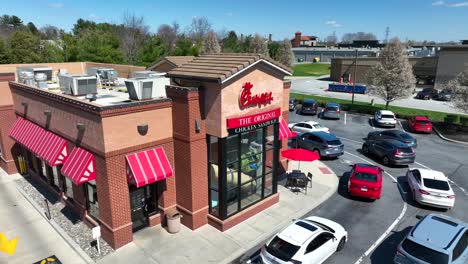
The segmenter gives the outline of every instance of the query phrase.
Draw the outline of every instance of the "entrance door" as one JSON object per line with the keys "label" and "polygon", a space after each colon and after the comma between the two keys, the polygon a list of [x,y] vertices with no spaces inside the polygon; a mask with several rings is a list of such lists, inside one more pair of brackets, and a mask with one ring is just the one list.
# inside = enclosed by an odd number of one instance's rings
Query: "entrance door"
{"label": "entrance door", "polygon": [[137,231],[147,226],[148,226],[148,219],[145,206],[146,202],[145,203],[146,197],[146,188],[142,187],[143,188],[137,188],[133,186],[130,186],[130,195],[131,211],[131,215],[133,226],[133,232]]}

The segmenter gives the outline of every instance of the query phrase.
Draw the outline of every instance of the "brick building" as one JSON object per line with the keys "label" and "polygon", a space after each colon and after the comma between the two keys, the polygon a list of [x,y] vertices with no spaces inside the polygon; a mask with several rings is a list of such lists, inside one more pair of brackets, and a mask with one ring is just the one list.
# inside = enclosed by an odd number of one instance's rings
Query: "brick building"
{"label": "brick building", "polygon": [[317,45],[318,37],[314,36],[303,36],[301,32],[297,31],[299,32],[296,32],[294,38],[291,39],[291,43],[293,48],[302,47],[312,47]]}
{"label": "brick building", "polygon": [[120,93],[98,92],[96,98],[76,97],[11,81],[9,85],[13,101],[12,108],[17,117],[9,135],[16,143],[17,153],[11,153],[11,159],[25,158],[29,174],[39,181],[71,208],[90,226],[100,225],[103,238],[115,249],[131,241],[133,233],[148,226],[163,224],[168,211],[176,208],[183,215],[182,223],[193,230],[210,223],[222,232],[279,201],[276,177],[286,168],[286,161],[280,158],[279,150],[287,147],[287,139],[292,134],[287,128],[289,91],[290,83],[282,80],[292,73],[289,69],[263,56],[254,54],[221,54],[200,56],[168,72],[171,82],[166,88],[167,98],[140,100],[129,100],[128,94]]}

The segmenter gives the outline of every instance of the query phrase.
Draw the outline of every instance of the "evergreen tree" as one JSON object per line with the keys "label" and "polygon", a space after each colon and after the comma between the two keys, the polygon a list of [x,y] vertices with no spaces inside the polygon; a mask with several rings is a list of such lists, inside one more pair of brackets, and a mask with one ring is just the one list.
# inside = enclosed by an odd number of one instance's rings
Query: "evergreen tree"
{"label": "evergreen tree", "polygon": [[0,38],[0,64],[6,64],[10,63],[10,55],[8,47],[3,40],[3,39]]}
{"label": "evergreen tree", "polygon": [[12,35],[10,42],[10,57],[12,63],[36,63],[41,61],[41,58],[39,50],[40,48],[40,42],[39,38],[28,31],[15,31]]}
{"label": "evergreen tree", "polygon": [[222,48],[223,52],[231,53],[235,53],[240,51],[239,42],[237,35],[235,31],[230,31],[228,34],[227,38],[225,38],[222,42]]}
{"label": "evergreen tree", "polygon": [[78,43],[77,42],[79,51],[77,55],[77,61],[87,61],[107,63],[123,63],[123,56],[122,52],[119,48],[119,40],[116,35],[112,33],[107,31],[97,30],[92,30],[85,33],[79,38]]}
{"label": "evergreen tree", "polygon": [[176,43],[176,47],[174,50],[173,55],[180,56],[198,56],[200,52],[200,48],[201,48],[199,44],[193,44],[192,40],[188,38],[183,35],[181,35],[178,39]]}
{"label": "evergreen tree", "polygon": [[161,59],[162,58],[166,55],[168,51],[166,46],[165,44],[159,36],[155,35],[152,36],[147,38],[139,55],[138,61],[138,65],[141,65],[146,67],[148,66],[157,60]]}

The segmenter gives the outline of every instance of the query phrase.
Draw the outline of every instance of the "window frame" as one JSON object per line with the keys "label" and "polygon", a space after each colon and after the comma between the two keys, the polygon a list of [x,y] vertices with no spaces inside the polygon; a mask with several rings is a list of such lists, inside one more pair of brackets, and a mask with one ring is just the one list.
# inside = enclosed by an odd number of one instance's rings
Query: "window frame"
{"label": "window frame", "polygon": [[[468,230],[465,230],[464,235],[463,233],[461,237],[457,244],[454,248],[452,252],[452,261],[456,261],[459,257],[461,257],[466,250],[468,250]],[[461,249],[457,247],[461,247],[462,250],[458,252],[455,251]]]}

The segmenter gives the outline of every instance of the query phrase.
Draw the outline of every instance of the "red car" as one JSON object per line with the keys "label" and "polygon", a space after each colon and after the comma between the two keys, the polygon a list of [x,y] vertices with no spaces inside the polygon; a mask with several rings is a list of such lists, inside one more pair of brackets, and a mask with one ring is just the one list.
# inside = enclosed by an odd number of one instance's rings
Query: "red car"
{"label": "red car", "polygon": [[380,199],[382,191],[382,181],[383,169],[378,166],[367,164],[358,163],[353,165],[350,176],[348,182],[348,191],[351,196],[356,196],[368,198],[373,199]]}
{"label": "red car", "polygon": [[408,119],[408,125],[411,131],[413,132],[417,132],[432,133],[432,124],[430,120],[427,117],[423,116],[414,116],[409,118]]}

